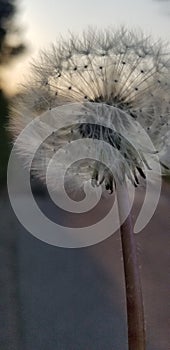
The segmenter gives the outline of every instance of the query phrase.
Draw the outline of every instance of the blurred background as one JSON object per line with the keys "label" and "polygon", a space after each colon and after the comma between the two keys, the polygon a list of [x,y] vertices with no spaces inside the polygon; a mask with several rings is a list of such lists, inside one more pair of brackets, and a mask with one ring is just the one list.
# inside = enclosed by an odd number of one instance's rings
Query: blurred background
{"label": "blurred background", "polygon": [[[45,48],[62,35],[67,36],[68,30],[75,32],[81,31],[90,25],[102,28],[112,25],[116,27],[123,24],[131,28],[140,28],[147,34],[165,41],[170,41],[170,1],[152,0],[135,1],[131,0],[118,2],[114,0],[97,1],[65,0],[60,1],[50,0],[46,2],[30,0],[0,0],[0,218],[0,350],[54,350],[127,350],[126,317],[124,287],[124,282],[119,233],[115,234],[105,241],[92,247],[80,249],[65,249],[52,247],[31,236],[19,223],[10,205],[7,190],[6,181],[7,165],[11,147],[11,139],[7,131],[9,106],[11,98],[20,91],[20,86],[29,73],[29,65],[31,58],[36,56],[41,48]],[[168,273],[170,268],[169,257],[169,245],[170,219],[169,214],[170,182],[167,176],[163,182],[161,198],[156,212],[148,226],[137,236],[146,316],[147,340],[147,350],[165,350],[169,349],[170,339],[169,335],[170,319],[168,309],[169,299]],[[57,210],[51,203],[47,195],[38,185],[35,196],[46,212],[58,216]],[[139,190],[136,195],[133,211],[134,221],[143,200],[143,193]],[[87,217],[79,216],[76,220],[81,225],[88,220],[90,222],[94,216],[98,217],[102,208],[98,209]],[[68,216],[62,220],[71,220]]]}

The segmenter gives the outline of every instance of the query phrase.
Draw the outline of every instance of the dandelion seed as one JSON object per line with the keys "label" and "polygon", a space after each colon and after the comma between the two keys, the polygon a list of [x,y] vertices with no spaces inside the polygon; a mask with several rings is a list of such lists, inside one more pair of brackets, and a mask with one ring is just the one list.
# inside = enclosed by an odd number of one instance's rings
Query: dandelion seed
{"label": "dandelion seed", "polygon": [[[73,124],[70,114],[70,126],[66,129],[51,135],[44,143],[44,155],[41,151],[41,158],[38,162],[37,171],[44,178],[45,169],[40,162],[47,164],[53,151],[53,145],[62,147],[70,142],[72,131],[76,132],[77,138],[87,138],[101,140],[112,146],[114,151],[109,156],[110,168],[113,172],[112,176],[98,163],[94,163],[92,174],[81,174],[83,179],[91,177],[93,183],[95,173],[96,184],[100,183],[98,179],[104,177],[105,189],[112,189],[112,183],[127,176],[136,187],[140,181],[139,177],[145,178],[146,168],[150,170],[149,163],[151,153],[147,148],[138,128],[137,123],[148,133],[160,157],[166,153],[167,147],[170,143],[170,112],[169,97],[170,85],[168,80],[170,76],[170,59],[161,43],[153,43],[141,34],[136,34],[122,28],[117,31],[107,30],[98,32],[91,30],[84,32],[82,38],[71,35],[70,39],[60,42],[57,46],[52,46],[51,50],[41,53],[39,62],[34,62],[32,69],[32,77],[25,86],[23,92],[16,103],[12,113],[16,114],[11,121],[11,128],[17,135],[29,121],[38,115],[41,122],[41,114],[60,105],[65,105],[71,111],[73,107],[68,107],[68,103],[77,103],[81,105],[80,111],[79,126]],[[101,161],[108,159],[107,149],[103,148],[98,156]],[[29,154],[29,148],[27,143],[22,145],[25,155]],[[170,167],[164,155],[164,170]],[[54,124],[57,130],[57,112]],[[39,130],[29,137],[32,139]],[[49,158],[44,162],[43,157]],[[34,164],[36,170],[36,162]]]}

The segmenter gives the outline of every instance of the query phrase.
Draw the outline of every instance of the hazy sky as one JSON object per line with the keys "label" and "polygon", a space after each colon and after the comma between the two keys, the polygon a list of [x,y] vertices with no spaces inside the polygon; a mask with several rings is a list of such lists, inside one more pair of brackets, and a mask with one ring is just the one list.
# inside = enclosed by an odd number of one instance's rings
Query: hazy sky
{"label": "hazy sky", "polygon": [[29,48],[28,54],[15,64],[14,63],[6,77],[10,83],[10,90],[14,89],[19,82],[23,80],[23,72],[28,67],[28,63],[31,57],[35,55],[38,50],[48,46],[50,42],[55,42],[56,38],[61,34],[67,36],[68,30],[78,32],[90,25],[102,28],[112,25],[117,26],[123,24],[131,28],[141,28],[147,34],[151,34],[156,38],[161,37],[166,40],[170,40],[170,2],[165,1],[141,0],[88,0],[84,1],[80,0],[49,0],[45,1],[39,0],[21,0],[19,4],[20,12],[18,20],[24,28],[24,38],[26,38]]}

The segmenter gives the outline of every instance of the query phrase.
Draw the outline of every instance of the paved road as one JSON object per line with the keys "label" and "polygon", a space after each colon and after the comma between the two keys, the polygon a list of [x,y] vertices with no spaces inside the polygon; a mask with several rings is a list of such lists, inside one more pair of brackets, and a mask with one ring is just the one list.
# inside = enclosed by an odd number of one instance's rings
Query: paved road
{"label": "paved road", "polygon": [[[7,246],[9,257],[0,259],[3,265],[3,259],[8,266],[8,273],[6,278],[1,267],[1,277],[6,285],[6,289],[1,289],[4,295],[8,285],[15,291],[14,297],[3,295],[4,304],[11,304],[7,312],[3,311],[6,319],[7,331],[4,337],[0,336],[0,342],[4,344],[0,350],[86,350],[126,350],[126,317],[124,299],[124,289],[120,242],[118,233],[101,243],[92,247],[80,249],[63,249],[50,246],[36,239],[26,232],[17,222],[13,214],[9,210],[7,219],[3,225],[3,230],[9,237]],[[145,231],[137,236],[139,252],[146,318],[147,336],[147,350],[167,350],[170,343],[167,306],[168,296],[169,230],[170,226],[168,206],[169,202],[170,188],[167,184],[163,190],[159,205],[155,214]],[[58,215],[46,197],[40,197],[40,205],[51,215]],[[134,212],[134,217],[142,200],[140,192],[137,197]],[[4,218],[9,206],[6,201],[6,208],[3,213]],[[9,333],[11,338],[11,345],[7,344]],[[14,242],[11,246],[10,240],[12,236]],[[5,203],[1,201],[1,210]]]}
{"label": "paved road", "polygon": [[1,192],[0,195],[0,350],[16,350],[20,349],[21,344],[20,319],[21,321],[20,312],[20,303],[18,289],[19,284],[18,281],[19,276],[18,275],[18,239],[19,225],[13,212],[10,206],[8,197],[6,192]]}

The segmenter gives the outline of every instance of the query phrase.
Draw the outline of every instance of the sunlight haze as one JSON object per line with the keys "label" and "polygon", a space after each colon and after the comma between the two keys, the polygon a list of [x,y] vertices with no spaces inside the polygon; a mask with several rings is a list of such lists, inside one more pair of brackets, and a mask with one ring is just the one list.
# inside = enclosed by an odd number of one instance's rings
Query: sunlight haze
{"label": "sunlight haze", "polygon": [[55,42],[60,35],[66,37],[69,30],[73,32],[78,33],[85,29],[89,26],[93,26],[99,28],[104,28],[110,26],[117,27],[120,25],[124,25],[130,28],[142,29],[147,35],[152,35],[154,39],[162,38],[165,41],[170,41],[170,24],[169,26],[170,3],[166,2],[147,0],[140,1],[130,0],[126,1],[122,0],[104,0],[99,2],[98,0],[86,0],[86,2],[78,0],[64,0],[60,1],[50,0],[43,2],[40,0],[25,0],[18,2],[19,14],[17,18],[24,30],[23,36],[28,47],[27,53],[10,66],[5,75],[6,84],[9,91],[14,93],[20,83],[24,80],[29,68],[29,63],[32,57],[35,57],[40,49],[48,47],[51,42]]}

